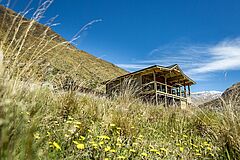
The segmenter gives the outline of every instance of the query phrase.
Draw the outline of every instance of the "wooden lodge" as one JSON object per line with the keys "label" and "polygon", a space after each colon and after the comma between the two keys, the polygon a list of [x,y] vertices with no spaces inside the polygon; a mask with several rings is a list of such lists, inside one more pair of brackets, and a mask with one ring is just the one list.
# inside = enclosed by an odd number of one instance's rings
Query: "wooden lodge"
{"label": "wooden lodge", "polygon": [[121,76],[105,82],[106,86],[106,94],[111,95],[121,92],[121,87],[122,89],[125,81],[131,79],[136,85],[140,90],[137,95],[149,102],[154,102],[152,103],[158,104],[162,103],[166,106],[172,105],[175,106],[180,106],[184,109],[188,104],[187,95],[190,95],[190,86],[196,83],[185,74],[183,72],[177,64],[166,67],[156,65],[131,73]]}

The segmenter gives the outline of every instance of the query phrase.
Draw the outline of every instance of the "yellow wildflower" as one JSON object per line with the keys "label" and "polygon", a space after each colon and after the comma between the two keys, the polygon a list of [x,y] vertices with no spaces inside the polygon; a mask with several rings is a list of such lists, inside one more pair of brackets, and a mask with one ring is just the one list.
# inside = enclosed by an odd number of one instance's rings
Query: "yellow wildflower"
{"label": "yellow wildflower", "polygon": [[82,143],[78,144],[77,143],[77,148],[80,149],[84,149],[85,148],[84,144],[80,144]]}
{"label": "yellow wildflower", "polygon": [[143,156],[146,157],[148,156],[147,153],[144,152],[140,154]]}
{"label": "yellow wildflower", "polygon": [[102,145],[105,143],[102,141],[101,141],[97,144]]}
{"label": "yellow wildflower", "polygon": [[74,130],[68,130],[72,135],[74,132]]}
{"label": "yellow wildflower", "polygon": [[77,121],[76,121],[72,122],[77,125],[80,125],[82,123]]}
{"label": "yellow wildflower", "polygon": [[98,136],[98,138],[103,139],[110,140],[110,137],[109,137],[105,135],[101,136]]}
{"label": "yellow wildflower", "polygon": [[99,145],[96,143],[92,143],[93,148],[94,147],[97,147]]}
{"label": "yellow wildflower", "polygon": [[118,142],[120,142],[121,144],[122,141],[118,136],[117,141]]}
{"label": "yellow wildflower", "polygon": [[68,118],[69,120],[73,120],[74,118],[73,119],[70,115]]}
{"label": "yellow wildflower", "polygon": [[39,133],[35,133],[34,136],[35,139],[40,139],[40,134]]}
{"label": "yellow wildflower", "polygon": [[164,148],[160,148],[161,151],[167,152],[168,151]]}
{"label": "yellow wildflower", "polygon": [[80,126],[78,125],[74,125],[75,128],[80,128]]}
{"label": "yellow wildflower", "polygon": [[86,138],[84,136],[80,136],[80,140],[85,140]]}
{"label": "yellow wildflower", "polygon": [[119,147],[121,147],[123,145],[120,143],[115,144]]}
{"label": "yellow wildflower", "polygon": [[180,146],[182,144],[178,143],[177,142],[176,146]]}
{"label": "yellow wildflower", "polygon": [[71,137],[67,134],[65,134],[63,135],[67,138]]}
{"label": "yellow wildflower", "polygon": [[117,125],[114,124],[110,124],[111,127],[115,127]]}
{"label": "yellow wildflower", "polygon": [[61,148],[58,143],[57,144],[54,140],[53,144],[56,148],[57,150],[61,150]]}
{"label": "yellow wildflower", "polygon": [[214,154],[212,153],[209,154],[213,157],[214,157]]}
{"label": "yellow wildflower", "polygon": [[53,145],[49,145],[50,148],[54,148],[54,146]]}
{"label": "yellow wildflower", "polygon": [[188,136],[184,134],[183,137],[185,138],[189,137]]}
{"label": "yellow wildflower", "polygon": [[143,135],[139,135],[139,138],[143,138]]}
{"label": "yellow wildflower", "polygon": [[109,160],[109,158],[104,158],[104,160]]}
{"label": "yellow wildflower", "polygon": [[203,144],[206,146],[210,146],[210,144],[209,143],[205,141]]}
{"label": "yellow wildflower", "polygon": [[66,121],[67,124],[71,124],[73,122],[71,121]]}
{"label": "yellow wildflower", "polygon": [[199,153],[194,154],[197,156],[201,156],[201,154]]}
{"label": "yellow wildflower", "polygon": [[96,143],[93,143],[92,146],[96,149],[98,146]]}
{"label": "yellow wildflower", "polygon": [[77,145],[75,146],[79,149],[84,149],[85,147],[85,145],[76,141],[73,141],[73,143]]}
{"label": "yellow wildflower", "polygon": [[131,152],[135,153],[137,151],[133,149],[130,149],[130,153]]}
{"label": "yellow wildflower", "polygon": [[184,147],[179,147],[180,152],[183,152],[184,151]]}
{"label": "yellow wildflower", "polygon": [[160,152],[156,152],[157,155],[161,155],[161,153]]}
{"label": "yellow wildflower", "polygon": [[156,149],[150,149],[150,152],[158,152],[158,150]]}
{"label": "yellow wildflower", "polygon": [[121,156],[116,157],[119,159],[125,159],[127,157]]}
{"label": "yellow wildflower", "polygon": [[50,136],[52,134],[49,132],[47,132],[47,135]]}
{"label": "yellow wildflower", "polygon": [[205,148],[210,151],[213,149],[209,147]]}
{"label": "yellow wildflower", "polygon": [[77,141],[73,141],[73,143],[77,145],[78,144],[79,144]]}
{"label": "yellow wildflower", "polygon": [[112,153],[116,153],[116,150],[112,149],[109,151]]}
{"label": "yellow wildflower", "polygon": [[110,148],[112,147],[108,146],[103,150],[106,152],[110,151],[112,149]]}
{"label": "yellow wildflower", "polygon": [[191,144],[193,147],[198,148],[198,146],[194,144]]}

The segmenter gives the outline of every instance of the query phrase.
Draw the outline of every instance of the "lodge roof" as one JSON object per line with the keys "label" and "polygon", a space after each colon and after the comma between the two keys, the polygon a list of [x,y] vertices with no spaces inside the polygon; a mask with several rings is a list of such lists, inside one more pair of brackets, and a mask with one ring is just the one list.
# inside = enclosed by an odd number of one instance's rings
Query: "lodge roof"
{"label": "lodge roof", "polygon": [[151,71],[163,73],[170,73],[168,78],[173,81],[178,81],[184,82],[190,85],[196,84],[196,82],[194,81],[189,77],[185,74],[179,66],[178,64],[174,64],[166,67],[158,65],[154,65],[137,71],[130,73],[114,78],[114,79],[103,82],[103,84],[106,84],[113,81],[117,80],[121,78],[124,78],[146,72]]}

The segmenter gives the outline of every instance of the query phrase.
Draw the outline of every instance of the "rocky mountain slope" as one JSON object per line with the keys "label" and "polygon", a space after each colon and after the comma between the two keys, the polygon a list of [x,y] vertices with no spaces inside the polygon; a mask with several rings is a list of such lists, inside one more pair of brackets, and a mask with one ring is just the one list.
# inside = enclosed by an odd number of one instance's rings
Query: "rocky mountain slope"
{"label": "rocky mountain slope", "polygon": [[30,77],[35,80],[43,82],[47,81],[56,84],[62,84],[66,82],[81,84],[85,83],[85,86],[93,88],[104,81],[127,73],[126,71],[118,67],[113,64],[96,57],[84,51],[78,49],[52,30],[50,27],[40,24],[35,21],[31,21],[19,15],[15,12],[0,5],[0,44],[4,54],[4,63],[9,69],[18,72],[15,74],[21,73],[21,79],[27,79]]}
{"label": "rocky mountain slope", "polygon": [[239,108],[240,106],[240,82],[239,82],[235,84],[230,87],[224,91],[220,97],[211,101],[205,103],[199,106],[200,107],[216,108],[220,108],[227,105],[231,105],[231,106]]}
{"label": "rocky mountain slope", "polygon": [[204,103],[211,101],[220,97],[222,93],[223,92],[217,91],[204,91],[200,92],[193,92],[190,97],[191,103],[196,106],[197,106]]}

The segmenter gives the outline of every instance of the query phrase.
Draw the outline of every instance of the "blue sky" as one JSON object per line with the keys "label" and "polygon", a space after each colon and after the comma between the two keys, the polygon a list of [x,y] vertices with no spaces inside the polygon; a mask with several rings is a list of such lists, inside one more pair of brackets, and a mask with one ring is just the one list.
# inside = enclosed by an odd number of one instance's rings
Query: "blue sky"
{"label": "blue sky", "polygon": [[[134,71],[153,64],[164,65],[179,64],[187,74],[197,82],[197,85],[193,86],[193,91],[212,90],[218,90],[223,91],[228,87],[240,80],[240,0],[139,0],[59,0],[55,0],[49,8],[40,22],[44,23],[52,17],[58,15],[55,21],[58,25],[53,27],[54,30],[68,40],[69,40],[85,25],[94,20],[100,20],[88,27],[85,31],[81,32],[79,40],[75,41],[77,47],[105,60],[109,61],[129,71]],[[29,1],[13,0],[9,7],[18,11],[22,11]],[[30,8],[37,8],[40,0],[32,0]],[[6,2],[0,0],[1,4],[6,4]]]}

